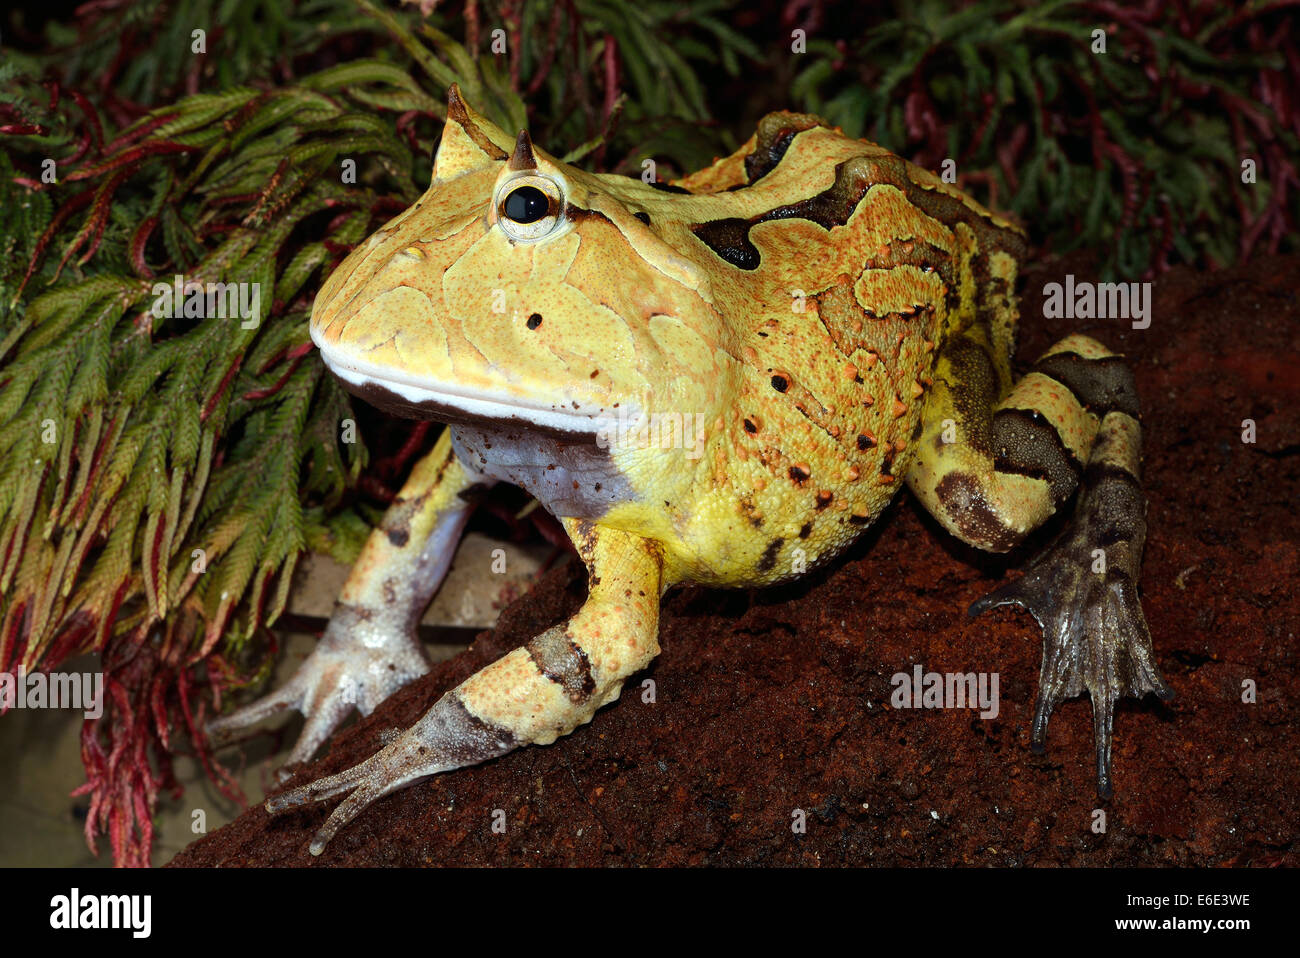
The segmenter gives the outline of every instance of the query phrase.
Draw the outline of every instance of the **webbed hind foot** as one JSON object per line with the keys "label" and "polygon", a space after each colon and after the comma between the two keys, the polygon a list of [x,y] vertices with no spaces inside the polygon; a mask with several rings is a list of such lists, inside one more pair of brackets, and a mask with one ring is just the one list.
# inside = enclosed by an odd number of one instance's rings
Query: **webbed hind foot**
{"label": "webbed hind foot", "polygon": [[972,617],[999,605],[1015,604],[1027,609],[1043,628],[1044,638],[1039,689],[1030,737],[1033,749],[1044,751],[1049,717],[1059,703],[1087,689],[1093,705],[1098,795],[1108,799],[1112,793],[1112,734],[1115,703],[1123,696],[1139,698],[1150,691],[1166,702],[1175,696],[1155,665],[1152,642],[1136,589],[1146,529],[1145,501],[1136,477],[1124,463],[1135,461],[1128,451],[1137,423],[1122,413],[1110,413],[1103,424],[1083,482],[1073,520],[1066,530],[1029,564],[1024,575],[974,603],[969,610]]}

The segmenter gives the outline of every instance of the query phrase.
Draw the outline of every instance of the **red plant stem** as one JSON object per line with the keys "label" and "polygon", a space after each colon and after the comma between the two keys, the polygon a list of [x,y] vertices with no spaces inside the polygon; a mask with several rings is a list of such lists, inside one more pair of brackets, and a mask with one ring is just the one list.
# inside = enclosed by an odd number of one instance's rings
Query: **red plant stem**
{"label": "red plant stem", "polygon": [[604,40],[604,71],[605,91],[604,104],[602,113],[606,127],[611,120],[617,98],[618,86],[618,71],[617,42],[614,36],[606,34]]}
{"label": "red plant stem", "polygon": [[243,358],[242,354],[234,359],[230,367],[224,375],[212,397],[208,401],[200,415],[200,421],[205,422],[214,410],[240,367]]}
{"label": "red plant stem", "polygon": [[393,455],[377,461],[372,465],[375,472],[386,477],[397,476],[403,472],[407,463],[425,444],[425,439],[429,431],[435,424],[429,420],[418,423],[410,429],[402,446]]}
{"label": "red plant stem", "polygon": [[561,20],[565,5],[557,2],[551,7],[551,17],[547,32],[547,36],[541,60],[538,64],[533,77],[527,89],[527,95],[530,97],[538,91],[545,82],[554,63],[558,47],[561,24]]}
{"label": "red plant stem", "polygon": [[67,220],[77,211],[89,204],[94,194],[94,190],[87,189],[62,203],[34,247],[26,272],[18,287],[16,295],[20,296],[29,280],[34,273],[51,239]]}
{"label": "red plant stem", "polygon": [[252,401],[267,398],[278,393],[292,376],[301,362],[301,353],[290,365],[289,367],[274,384],[263,389],[251,390],[243,394],[241,398]]}
{"label": "red plant stem", "polygon": [[104,147],[104,153],[111,154],[125,146],[146,136],[165,124],[175,119],[180,113],[168,113],[153,117],[133,130],[123,133]]}
{"label": "red plant stem", "polygon": [[264,374],[273,367],[287,359],[297,359],[307,354],[314,348],[314,344],[309,341],[292,347],[286,346],[279,350],[269,358],[257,371],[258,375]]}
{"label": "red plant stem", "polygon": [[466,0],[464,12],[464,17],[466,28],[466,48],[472,56],[477,56],[479,44],[479,16],[477,0]]}
{"label": "red plant stem", "polygon": [[199,147],[165,141],[151,141],[123,152],[98,165],[76,171],[67,177],[68,181],[87,179],[136,162],[151,156],[181,153],[190,153],[198,151]]}
{"label": "red plant stem", "polygon": [[103,131],[96,111],[88,99],[81,92],[71,88],[68,93],[81,110],[86,119],[87,125],[97,151],[102,152],[103,142]]}
{"label": "red plant stem", "polygon": [[133,267],[140,276],[147,279],[153,279],[155,275],[145,261],[145,250],[149,239],[159,220],[157,216],[149,216],[142,221],[133,233],[129,246],[129,257]]}
{"label": "red plant stem", "polygon": [[374,475],[363,475],[358,479],[357,487],[360,491],[385,504],[391,504],[396,495],[395,491],[382,483]]}
{"label": "red plant stem", "polygon": [[[78,265],[85,265],[93,256],[100,246],[109,218],[112,200],[118,188],[130,174],[130,170],[123,169],[119,171],[98,189],[88,223],[89,235],[86,250],[78,260]],[[59,265],[59,270],[75,252],[75,248],[70,248]]]}

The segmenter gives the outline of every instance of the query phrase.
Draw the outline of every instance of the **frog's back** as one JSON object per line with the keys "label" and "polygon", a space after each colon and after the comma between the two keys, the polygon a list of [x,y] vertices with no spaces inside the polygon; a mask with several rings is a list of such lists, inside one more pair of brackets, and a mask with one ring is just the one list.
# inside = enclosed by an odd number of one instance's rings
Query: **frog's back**
{"label": "frog's back", "polygon": [[[753,242],[753,231],[761,224],[770,224],[770,245],[794,248],[803,243],[826,255],[815,263],[801,250],[777,249],[774,265],[798,276],[868,277],[855,297],[864,314],[879,320],[898,298],[879,296],[876,278],[895,270],[894,288],[913,270],[938,274],[936,311],[963,328],[995,305],[978,294],[980,285],[1013,282],[1025,249],[1023,231],[1011,221],[985,208],[953,184],[869,141],[849,138],[814,115],[781,111],[763,117],[754,136],[734,154],[675,183],[679,188],[724,199],[729,206],[759,211],[754,215],[725,217],[692,225],[692,232],[726,262],[744,271],[762,267],[763,259]],[[807,228],[808,221],[822,228],[824,239]],[[976,290],[962,288],[968,278]]]}
{"label": "frog's back", "polygon": [[[695,248],[693,259],[709,266],[716,305],[733,324],[739,393],[725,428],[725,469],[717,472],[714,508],[702,509],[697,554],[711,556],[708,569],[696,567],[694,576],[717,582],[778,580],[839,551],[879,514],[897,490],[910,462],[938,346],[977,324],[984,327],[992,352],[1008,358],[1014,346],[1016,315],[1014,283],[1024,244],[1021,231],[939,178],[874,144],[846,137],[813,116],[785,112],[766,115],[753,138],[737,152],[674,184],[696,196],[673,196],[684,231],[679,243]],[[998,376],[1009,376],[1009,363],[1001,361]]]}

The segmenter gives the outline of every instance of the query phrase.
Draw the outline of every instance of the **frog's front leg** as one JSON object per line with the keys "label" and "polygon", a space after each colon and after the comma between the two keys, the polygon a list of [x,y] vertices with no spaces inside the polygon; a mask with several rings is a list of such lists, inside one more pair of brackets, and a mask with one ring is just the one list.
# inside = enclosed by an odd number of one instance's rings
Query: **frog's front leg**
{"label": "frog's front leg", "polygon": [[1114,704],[1120,696],[1140,697],[1150,690],[1166,701],[1174,695],[1158,673],[1137,590],[1146,529],[1145,500],[1141,491],[1139,406],[1131,372],[1121,359],[1090,338],[1074,335],[1051,348],[999,403],[997,383],[1007,376],[977,329],[948,345],[938,359],[933,393],[908,484],[937,519],[961,539],[986,551],[1007,552],[1046,519],[1080,487],[1072,521],[1059,537],[1028,565],[1025,575],[972,605],[973,616],[998,605],[1017,603],[1031,612],[1044,631],[1040,686],[1030,738],[1036,751],[1043,750],[1051,711],[1066,698],[1089,691],[1094,715],[1098,793],[1107,798],[1112,792],[1111,745]]}
{"label": "frog's front leg", "polygon": [[664,585],[662,554],[655,542],[586,521],[565,519],[563,523],[589,570],[589,596],[580,610],[564,624],[552,627],[445,693],[415,725],[371,758],[350,769],[268,799],[265,806],[270,813],[350,792],[313,838],[309,851],[317,856],[337,831],[376,799],[433,774],[483,762],[526,744],[549,744],[592,718],[597,709],[618,697],[625,678],[647,665],[659,651],[657,637],[660,594]]}
{"label": "frog's front leg", "polygon": [[420,616],[445,576],[472,508],[472,491],[485,480],[467,471],[452,451],[450,430],[445,430],[432,451],[415,465],[399,494],[365,544],[338,597],[328,625],[314,650],[285,685],[260,700],[208,724],[208,734],[219,743],[279,712],[294,708],[306,717],[304,728],[286,763],[307,761],[355,706],[364,715],[399,688],[428,671],[430,664],[416,633]]}

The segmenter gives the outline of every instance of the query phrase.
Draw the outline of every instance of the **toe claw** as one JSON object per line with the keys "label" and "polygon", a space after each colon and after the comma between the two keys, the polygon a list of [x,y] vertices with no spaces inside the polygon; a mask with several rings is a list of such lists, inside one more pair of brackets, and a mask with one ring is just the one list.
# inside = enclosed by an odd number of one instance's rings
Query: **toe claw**
{"label": "toe claw", "polygon": [[967,613],[968,618],[974,618],[994,608],[1006,605],[1017,605],[1031,611],[1027,598],[1022,587],[1025,576],[999,587],[973,602],[968,608]]}
{"label": "toe claw", "polygon": [[344,771],[312,781],[267,799],[264,805],[269,813],[274,815],[291,808],[328,799],[357,786],[363,778],[368,767],[373,762],[373,758]]}
{"label": "toe claw", "polygon": [[1031,750],[1036,754],[1040,755],[1046,753],[1046,738],[1050,715],[1057,703],[1049,702],[1040,695],[1036,704],[1035,711],[1031,726]]}

